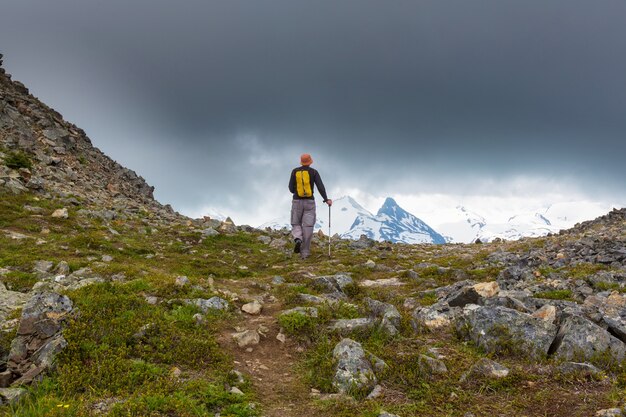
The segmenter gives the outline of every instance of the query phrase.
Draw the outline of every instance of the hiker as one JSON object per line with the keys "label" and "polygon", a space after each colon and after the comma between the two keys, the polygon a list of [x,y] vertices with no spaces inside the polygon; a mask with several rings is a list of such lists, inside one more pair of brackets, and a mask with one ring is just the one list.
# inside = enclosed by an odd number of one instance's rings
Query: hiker
{"label": "hiker", "polygon": [[314,227],[316,220],[316,207],[314,197],[314,186],[316,186],[325,203],[330,207],[333,201],[327,197],[326,191],[319,172],[310,166],[313,162],[310,154],[302,154],[300,160],[301,166],[294,169],[291,174],[289,184],[289,189],[293,196],[291,215],[292,234],[295,243],[294,252],[299,253],[302,259],[306,259],[310,254],[310,246]]}

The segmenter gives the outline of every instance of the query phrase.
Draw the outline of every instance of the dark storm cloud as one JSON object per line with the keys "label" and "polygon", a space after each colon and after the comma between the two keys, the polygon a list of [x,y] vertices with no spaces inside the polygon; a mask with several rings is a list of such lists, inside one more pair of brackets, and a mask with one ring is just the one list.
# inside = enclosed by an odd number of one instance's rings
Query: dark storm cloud
{"label": "dark storm cloud", "polygon": [[[454,189],[467,189],[469,179],[530,174],[550,177],[571,176],[594,192],[599,182],[610,192],[624,194],[626,139],[626,3],[620,0],[594,2],[573,0],[543,1],[460,0],[444,1],[185,1],[27,1],[3,2],[0,20],[0,37],[8,69],[71,120],[86,128],[98,146],[144,174],[167,200],[186,206],[211,193],[260,194],[246,180],[246,166],[256,166],[264,172],[256,178],[270,180],[292,164],[302,148],[317,152],[333,179],[362,189],[384,183],[393,193],[394,178],[407,176]],[[249,165],[259,151],[285,156],[264,165]],[[101,105],[109,118],[94,115]],[[111,126],[113,117],[129,127]],[[246,138],[258,138],[256,148]]]}

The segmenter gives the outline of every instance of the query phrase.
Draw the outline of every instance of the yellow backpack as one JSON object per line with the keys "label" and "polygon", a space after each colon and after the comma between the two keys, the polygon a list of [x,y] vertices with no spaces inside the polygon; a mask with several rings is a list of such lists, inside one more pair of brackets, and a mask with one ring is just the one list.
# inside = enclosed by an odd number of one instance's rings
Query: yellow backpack
{"label": "yellow backpack", "polygon": [[298,197],[312,197],[313,193],[311,187],[310,175],[308,170],[299,170],[295,172],[297,188],[297,193]]}

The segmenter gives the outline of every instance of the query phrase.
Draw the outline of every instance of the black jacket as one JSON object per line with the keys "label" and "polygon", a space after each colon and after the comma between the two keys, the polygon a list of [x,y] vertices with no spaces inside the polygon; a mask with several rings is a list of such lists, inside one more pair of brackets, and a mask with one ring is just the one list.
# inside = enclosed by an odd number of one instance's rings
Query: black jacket
{"label": "black jacket", "polygon": [[311,191],[314,191],[314,185],[316,186],[319,192],[322,197],[325,203],[328,199],[325,188],[320,175],[318,171],[313,168],[309,166],[300,166],[292,170],[289,183],[289,190],[293,195],[293,199],[314,199],[313,195],[310,197],[302,197],[298,196],[296,188],[296,171],[308,170],[309,174],[310,185]]}

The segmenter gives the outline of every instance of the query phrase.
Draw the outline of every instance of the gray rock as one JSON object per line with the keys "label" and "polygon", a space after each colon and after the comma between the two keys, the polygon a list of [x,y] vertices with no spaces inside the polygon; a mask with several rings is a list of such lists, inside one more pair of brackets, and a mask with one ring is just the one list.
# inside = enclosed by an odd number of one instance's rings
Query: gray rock
{"label": "gray rock", "polygon": [[417,307],[412,314],[413,319],[412,320],[413,327],[417,330],[422,329],[427,329],[434,330],[443,328],[451,325],[461,313],[461,309],[458,307],[450,307],[444,300],[427,307]]}
{"label": "gray rock", "polygon": [[397,308],[391,304],[378,301],[367,297],[364,301],[365,301],[369,309],[374,316],[381,319],[381,327],[387,332],[392,335],[397,335],[401,320],[401,316]]}
{"label": "gray rock", "polygon": [[332,301],[326,298],[313,295],[309,294],[301,293],[297,295],[300,301],[307,303],[320,304],[330,301]]}
{"label": "gray rock", "polygon": [[318,309],[314,307],[297,307],[283,311],[280,315],[281,316],[295,314],[300,314],[308,317],[317,318],[318,316]]}
{"label": "gray rock", "polygon": [[369,318],[357,318],[355,319],[342,319],[331,321],[329,328],[332,331],[336,331],[342,334],[347,334],[353,331],[362,330],[368,330],[373,328],[376,324],[376,320]]}
{"label": "gray rock", "polygon": [[257,345],[260,343],[260,336],[258,332],[253,330],[243,330],[245,331],[238,332],[232,335],[233,339],[235,340],[237,344],[240,348],[244,348]]}
{"label": "gray rock", "polygon": [[276,285],[280,285],[285,283],[285,279],[283,277],[279,276],[274,276],[272,279],[272,284]]}
{"label": "gray rock", "polygon": [[208,299],[202,299],[188,300],[188,304],[193,304],[199,307],[202,311],[205,315],[209,310],[213,310],[222,311],[228,310],[229,306],[229,302],[222,298],[215,296]]}
{"label": "gray rock", "polygon": [[395,414],[391,414],[383,411],[377,416],[380,417],[401,417]]}
{"label": "gray rock", "polygon": [[181,288],[184,287],[190,283],[190,281],[188,277],[184,276],[180,276],[176,278],[175,283],[176,286]]}
{"label": "gray rock", "polygon": [[557,333],[557,327],[553,324],[524,313],[504,307],[484,307],[473,305],[468,305],[463,310],[462,314],[457,323],[457,329],[461,335],[472,341],[487,352],[500,352],[507,351],[533,358],[542,358],[546,356]]}
{"label": "gray rock", "polygon": [[447,374],[448,370],[445,364],[442,360],[437,359],[424,355],[420,355],[418,360],[418,364],[420,371],[424,374],[430,376]]}
{"label": "gray rock", "polygon": [[619,408],[610,408],[612,409],[608,409],[600,410],[595,413],[595,417],[622,417],[626,414],[624,414],[624,410]]}
{"label": "gray rock", "polygon": [[568,316],[563,321],[560,328],[551,350],[557,358],[570,361],[574,360],[597,361],[604,358],[609,358],[617,362],[622,362],[626,353],[626,345],[599,326],[580,316]]}
{"label": "gray rock", "polygon": [[568,362],[564,362],[557,367],[558,372],[564,375],[571,375],[573,374],[583,376],[597,376],[602,374],[602,371],[593,365],[586,363]]}
{"label": "gray rock", "polygon": [[203,237],[210,237],[219,235],[219,232],[217,231],[213,228],[209,227],[210,228],[203,229],[201,233]]}
{"label": "gray rock", "polygon": [[330,291],[343,291],[346,286],[353,284],[352,278],[346,274],[340,273],[333,276],[324,276],[314,279],[314,284],[325,288]]}
{"label": "gray rock", "polygon": [[0,388],[0,400],[1,398],[0,405],[5,403],[10,405],[14,405],[27,395],[27,390],[22,388]]}
{"label": "gray rock", "polygon": [[54,273],[61,275],[68,275],[70,272],[70,268],[68,263],[64,261],[60,261],[57,265],[54,270]]}
{"label": "gray rock", "polygon": [[498,379],[506,377],[510,373],[509,369],[500,364],[487,358],[483,358],[478,361],[460,378],[460,382],[464,382],[470,380],[474,377],[479,377],[491,379]]}
{"label": "gray rock", "polygon": [[4,322],[4,321],[9,314],[15,310],[22,307],[29,299],[29,295],[19,292],[11,291],[7,290],[3,282],[0,282],[0,322]]}
{"label": "gray rock", "polygon": [[333,351],[333,357],[337,362],[337,366],[333,384],[340,393],[348,393],[354,390],[365,390],[369,392],[377,385],[377,380],[371,364],[367,358],[361,344],[350,339],[344,339],[336,345]]}
{"label": "gray rock", "polygon": [[41,261],[36,261],[33,268],[33,271],[37,273],[46,273],[50,272],[50,271],[54,265],[54,263],[50,261],[49,261],[39,260]]}
{"label": "gray rock", "polygon": [[272,239],[270,236],[262,235],[260,236],[258,236],[257,240],[264,244],[268,245],[271,243]]}
{"label": "gray rock", "polygon": [[72,310],[72,304],[68,297],[53,293],[37,293],[28,300],[23,310],[16,338],[12,341],[8,362],[8,367],[11,372],[19,377],[18,382],[22,384],[29,383],[54,365],[55,357],[66,347],[67,343],[61,333],[65,318]]}
{"label": "gray rock", "polygon": [[473,286],[465,286],[454,292],[446,297],[445,300],[450,307],[463,307],[469,304],[483,305],[483,297],[475,290]]}

